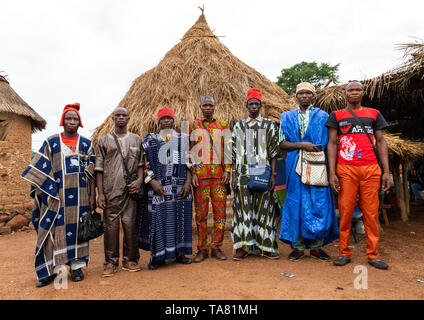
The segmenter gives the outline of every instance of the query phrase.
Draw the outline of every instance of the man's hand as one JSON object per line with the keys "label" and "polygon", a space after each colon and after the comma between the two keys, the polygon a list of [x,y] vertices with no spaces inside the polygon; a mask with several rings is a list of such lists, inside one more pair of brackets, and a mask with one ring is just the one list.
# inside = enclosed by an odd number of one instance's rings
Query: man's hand
{"label": "man's hand", "polygon": [[272,191],[275,187],[276,180],[275,176],[271,174],[271,176],[269,182],[269,187],[268,191]]}
{"label": "man's hand", "polygon": [[310,142],[302,142],[301,145],[303,150],[310,152],[317,152],[322,151],[320,146],[317,146]]}
{"label": "man's hand", "polygon": [[234,191],[235,189],[235,188],[237,181],[236,173],[234,171],[232,174],[231,183],[231,187]]}
{"label": "man's hand", "polygon": [[96,208],[96,203],[95,194],[91,194],[93,195],[90,195],[89,200],[89,206],[91,211],[94,211]]}
{"label": "man's hand", "polygon": [[127,187],[129,191],[130,194],[137,194],[140,188],[142,181],[143,180],[139,178],[131,183],[132,184],[127,185]]}
{"label": "man's hand", "polygon": [[197,175],[193,173],[192,178],[192,184],[194,188],[198,188],[199,187],[199,183]]}
{"label": "man's hand", "polygon": [[164,192],[163,187],[157,180],[154,179],[150,181],[152,188],[156,194],[160,196],[164,196]]}
{"label": "man's hand", "polygon": [[384,192],[388,190],[389,190],[389,189],[391,185],[391,181],[389,173],[383,173],[382,178],[382,191]]}
{"label": "man's hand", "polygon": [[43,193],[37,186],[36,188],[36,195],[40,198],[42,198]]}
{"label": "man's hand", "polygon": [[230,173],[228,172],[224,172],[223,176],[221,178],[221,184],[224,185],[228,184],[230,181]]}
{"label": "man's hand", "polygon": [[106,207],[106,200],[104,194],[99,194],[98,197],[97,202],[97,206],[102,209],[104,210]]}
{"label": "man's hand", "polygon": [[182,194],[182,198],[185,199],[186,199],[189,194],[190,194],[191,188],[191,184],[187,182],[183,185]]}
{"label": "man's hand", "polygon": [[329,181],[330,185],[334,191],[335,193],[339,193],[341,189],[340,186],[339,181],[337,175],[333,174],[334,175],[330,175],[330,177]]}

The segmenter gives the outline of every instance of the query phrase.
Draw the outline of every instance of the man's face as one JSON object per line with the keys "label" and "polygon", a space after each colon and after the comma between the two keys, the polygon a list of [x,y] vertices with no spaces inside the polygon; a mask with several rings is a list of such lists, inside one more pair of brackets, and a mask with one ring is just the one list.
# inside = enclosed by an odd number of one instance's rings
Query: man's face
{"label": "man's face", "polygon": [[160,118],[159,123],[160,130],[167,129],[172,129],[174,124],[174,119],[172,117],[168,116],[163,116],[165,117]]}
{"label": "man's face", "polygon": [[259,100],[257,99],[251,99],[247,102],[247,106],[249,113],[249,115],[257,115],[259,113],[261,106],[261,104]]}
{"label": "man's face", "polygon": [[203,101],[200,106],[203,116],[208,117],[208,116],[212,116],[214,112],[215,108],[215,106],[214,102],[209,99],[207,99]]}
{"label": "man's face", "polygon": [[346,98],[348,102],[352,104],[356,104],[360,103],[364,94],[362,85],[359,83],[354,82],[349,84],[348,84],[346,88]]}
{"label": "man's face", "polygon": [[63,121],[64,130],[68,133],[75,133],[79,130],[78,129],[80,123],[78,115],[75,111],[69,111],[65,113]]}
{"label": "man's face", "polygon": [[119,109],[115,111],[113,116],[112,118],[115,124],[115,126],[122,128],[126,126],[127,125],[130,118],[129,114],[127,113],[129,112],[124,109]]}
{"label": "man's face", "polygon": [[314,95],[312,91],[301,89],[296,95],[296,97],[299,103],[302,107],[307,107],[311,104],[314,97]]}

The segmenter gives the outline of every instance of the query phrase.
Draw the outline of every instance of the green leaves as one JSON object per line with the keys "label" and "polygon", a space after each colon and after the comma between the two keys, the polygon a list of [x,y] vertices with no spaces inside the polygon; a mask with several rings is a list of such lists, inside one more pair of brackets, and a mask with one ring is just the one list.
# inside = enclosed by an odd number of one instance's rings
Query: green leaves
{"label": "green leaves", "polygon": [[325,85],[325,84],[330,77],[332,77],[335,84],[337,84],[339,79],[338,70],[340,63],[332,66],[328,63],[322,63],[319,65],[315,62],[307,62],[303,61],[289,68],[282,69],[281,74],[278,78],[277,84],[282,88],[289,94],[295,93],[296,87],[300,82],[309,82],[314,85],[318,89]]}

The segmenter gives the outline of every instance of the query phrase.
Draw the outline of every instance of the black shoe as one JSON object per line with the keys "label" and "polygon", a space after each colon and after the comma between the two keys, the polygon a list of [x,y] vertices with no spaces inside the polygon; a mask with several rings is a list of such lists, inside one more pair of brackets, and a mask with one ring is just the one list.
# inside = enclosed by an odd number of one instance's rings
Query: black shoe
{"label": "black shoe", "polygon": [[83,272],[82,271],[80,267],[79,269],[73,270],[71,270],[71,280],[74,282],[82,281],[84,278]]}
{"label": "black shoe", "polygon": [[327,254],[321,249],[311,249],[310,252],[311,257],[316,258],[322,261],[328,261],[330,260],[330,256]]}
{"label": "black shoe", "polygon": [[292,251],[288,257],[289,259],[293,261],[297,261],[303,257],[304,256],[304,252],[296,249]]}
{"label": "black shoe", "polygon": [[37,280],[36,287],[42,287],[47,285],[54,281],[55,277],[56,279],[57,274],[53,274],[53,275],[47,277],[38,281]]}
{"label": "black shoe", "polygon": [[163,261],[153,261],[148,264],[148,268],[149,270],[153,270],[157,269],[161,266],[162,266],[166,264],[166,262],[162,260]]}
{"label": "black shoe", "polygon": [[346,265],[346,264],[351,262],[351,259],[343,255],[340,256],[333,261],[333,264],[337,266],[342,266]]}
{"label": "black shoe", "polygon": [[388,265],[383,261],[381,260],[377,260],[379,259],[376,258],[368,260],[368,263],[375,267],[375,268],[382,269],[388,269]]}
{"label": "black shoe", "polygon": [[192,263],[192,259],[191,258],[187,258],[187,257],[183,255],[176,257],[176,262],[179,263],[184,264],[188,264]]}

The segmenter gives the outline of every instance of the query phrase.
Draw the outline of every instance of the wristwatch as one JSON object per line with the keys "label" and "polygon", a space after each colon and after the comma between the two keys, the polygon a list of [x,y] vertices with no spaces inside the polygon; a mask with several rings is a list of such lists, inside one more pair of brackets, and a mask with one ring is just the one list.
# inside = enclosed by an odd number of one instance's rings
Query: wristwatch
{"label": "wristwatch", "polygon": [[272,175],[275,176],[278,174],[275,172],[273,172]]}

